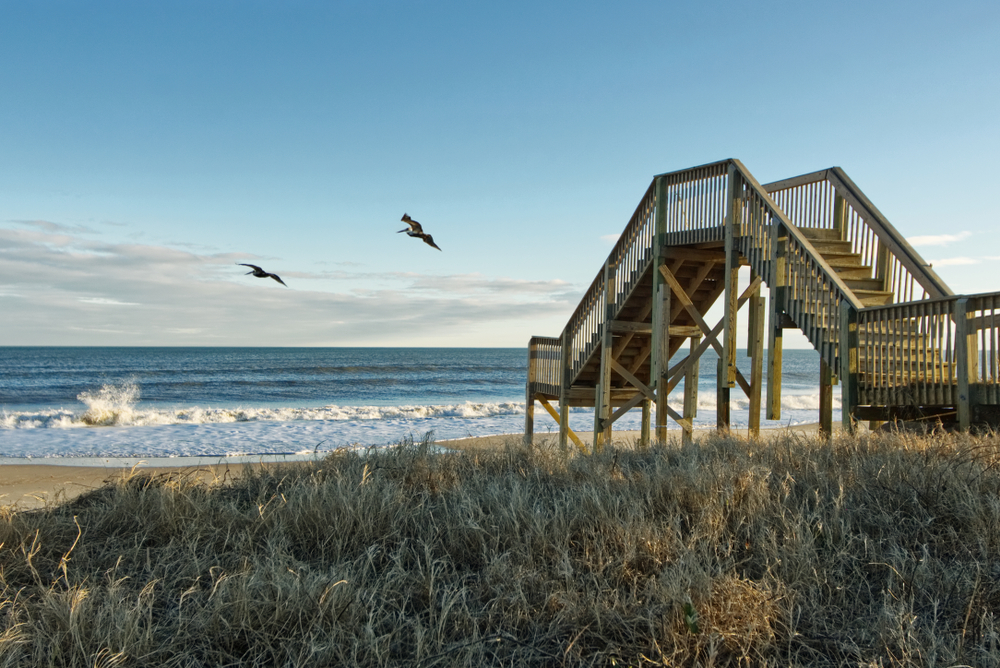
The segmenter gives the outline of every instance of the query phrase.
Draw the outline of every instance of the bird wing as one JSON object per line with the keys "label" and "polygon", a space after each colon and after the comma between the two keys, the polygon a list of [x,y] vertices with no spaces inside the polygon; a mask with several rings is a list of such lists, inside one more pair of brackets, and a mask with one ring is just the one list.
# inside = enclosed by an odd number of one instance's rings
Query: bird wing
{"label": "bird wing", "polygon": [[[419,233],[423,231],[420,223],[412,219],[409,215],[404,213],[404,214],[401,220],[407,223],[410,227],[410,231]],[[401,230],[402,232],[407,230]]]}
{"label": "bird wing", "polygon": [[267,274],[269,276],[286,287],[288,287],[281,279],[278,275],[271,273]]}
{"label": "bird wing", "polygon": [[236,263],[240,266],[247,266],[252,268],[257,271],[263,271],[261,268],[255,265],[243,263]]}
{"label": "bird wing", "polygon": [[441,249],[435,244],[431,235],[429,234],[425,234],[421,237],[424,242],[440,251]]}

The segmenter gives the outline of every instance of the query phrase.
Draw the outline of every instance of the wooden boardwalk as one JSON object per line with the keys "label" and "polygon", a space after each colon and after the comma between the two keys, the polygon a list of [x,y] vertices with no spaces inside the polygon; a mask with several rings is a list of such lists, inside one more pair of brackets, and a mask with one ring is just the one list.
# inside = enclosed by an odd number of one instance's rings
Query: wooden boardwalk
{"label": "wooden boardwalk", "polygon": [[[927,419],[957,422],[963,429],[980,422],[996,424],[1000,411],[998,360],[1000,294],[955,295],[840,168],[836,167],[762,186],[737,159],[655,176],[622,234],[559,337],[533,337],[529,343],[529,365],[526,392],[526,438],[531,439],[536,401],[560,424],[560,443],[566,448],[570,440],[585,452],[596,450],[610,437],[612,424],[629,409],[643,407],[642,440],[665,439],[668,418],[680,425],[684,440],[690,440],[697,407],[699,357],[711,346],[719,355],[717,393],[719,430],[728,430],[731,390],[744,391],[750,402],[750,433],[758,434],[762,410],[768,419],[781,419],[782,332],[788,328],[800,329],[820,355],[820,425],[830,434],[834,385],[840,384],[844,427],[852,430],[858,420]],[[589,446],[568,427],[569,407],[594,406],[594,433]],[[745,321],[751,368],[749,379],[736,368],[737,324]],[[684,400],[680,414],[666,404],[668,394],[683,386]],[[706,313],[721,297],[724,315],[714,326],[704,320]],[[738,272],[749,266],[750,286],[738,292]]]}

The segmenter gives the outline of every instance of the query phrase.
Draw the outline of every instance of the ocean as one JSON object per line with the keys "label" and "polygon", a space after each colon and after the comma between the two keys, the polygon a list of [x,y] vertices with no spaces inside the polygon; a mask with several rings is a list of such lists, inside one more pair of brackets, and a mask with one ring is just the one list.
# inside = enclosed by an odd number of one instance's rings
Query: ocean
{"label": "ocean", "polygon": [[[523,432],[527,349],[340,348],[0,347],[0,458],[59,459],[61,463],[128,458],[310,456],[345,447],[382,446],[429,435],[436,442],[468,437]],[[813,350],[785,350],[782,421],[762,423],[771,426],[817,422],[819,357]],[[715,355],[707,352],[701,361],[697,426],[715,426]],[[732,421],[735,427],[748,424],[748,402],[738,388],[733,390]],[[592,431],[593,409],[573,409],[570,426],[579,433]],[[535,413],[535,433],[557,432],[557,424],[538,406]],[[639,429],[641,411],[637,408],[619,420],[614,429]],[[748,378],[750,360],[741,354],[738,365]],[[679,411],[683,401],[679,391],[669,401]],[[835,411],[839,409],[839,393],[835,392]]]}

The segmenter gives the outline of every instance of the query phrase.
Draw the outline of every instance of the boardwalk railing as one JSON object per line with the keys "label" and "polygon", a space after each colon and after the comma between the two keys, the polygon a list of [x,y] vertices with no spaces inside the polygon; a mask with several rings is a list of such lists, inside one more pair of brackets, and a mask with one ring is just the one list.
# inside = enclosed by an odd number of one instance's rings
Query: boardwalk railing
{"label": "boardwalk railing", "polygon": [[901,406],[954,405],[1000,404],[1000,292],[917,301],[908,303],[862,309],[858,313],[858,405]]}
{"label": "boardwalk railing", "polygon": [[541,337],[535,336],[530,339],[529,344],[528,373],[528,383],[535,391],[552,395],[559,395],[562,382],[563,367],[561,362],[562,356],[562,342],[561,338]]}
{"label": "boardwalk railing", "polygon": [[765,279],[769,286],[777,288],[779,305],[796,323],[831,368],[837,368],[839,353],[841,301],[847,301],[856,309],[863,306],[835,271],[739,161],[733,160],[742,188],[738,187],[737,191],[741,205],[737,244],[740,251],[750,262],[751,268]]}
{"label": "boardwalk railing", "polygon": [[654,227],[655,199],[654,188],[652,184],[647,191],[607,260],[571,317],[564,332],[565,340],[570,341],[570,360],[571,374],[574,379],[597,347],[602,326],[607,317],[607,289],[609,285],[613,286],[612,304],[621,304],[635,288],[650,262],[654,245]]}
{"label": "boardwalk railing", "polygon": [[863,265],[875,267],[877,279],[882,280],[882,289],[893,293],[892,303],[908,302],[917,299],[946,297],[953,294],[950,289],[839,167],[836,167],[764,185],[775,202],[794,224],[800,227],[827,229],[835,232],[841,239],[850,240],[853,252],[861,255]]}

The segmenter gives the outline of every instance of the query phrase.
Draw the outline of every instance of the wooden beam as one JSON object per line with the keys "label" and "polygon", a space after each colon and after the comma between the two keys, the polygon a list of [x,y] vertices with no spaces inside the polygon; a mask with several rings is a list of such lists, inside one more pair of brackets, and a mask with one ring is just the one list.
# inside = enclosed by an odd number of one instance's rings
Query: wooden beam
{"label": "wooden beam", "polygon": [[605,429],[610,430],[613,423],[626,413],[644,400],[644,395],[641,393],[637,393],[633,398],[620,407],[605,420],[603,421],[602,426]]}
{"label": "wooden beam", "polygon": [[840,348],[839,352],[841,389],[842,393],[842,422],[844,430],[849,433],[855,433],[857,416],[854,414],[858,404],[858,337],[857,310],[846,300],[842,300],[840,314]]}
{"label": "wooden beam", "polygon": [[956,375],[956,402],[957,416],[960,429],[967,430],[971,427],[971,416],[974,408],[969,385],[975,383],[978,370],[978,362],[976,352],[977,343],[975,330],[970,331],[968,313],[968,298],[959,298],[955,304],[954,317],[956,326],[955,335]]}
{"label": "wooden beam", "polygon": [[724,354],[722,348],[711,334],[711,329],[698,311],[691,299],[672,273],[666,267],[661,265],[659,271],[690,316],[694,319],[701,331],[707,336],[718,353],[720,357]]}
{"label": "wooden beam", "polygon": [[671,337],[689,338],[694,337],[701,337],[703,333],[700,327],[694,326],[671,326],[669,330]]}
{"label": "wooden beam", "polygon": [[[629,339],[634,341],[634,337],[647,337],[651,335],[653,326],[651,323],[624,321],[614,321],[611,325],[612,333],[631,335]],[[692,336],[701,336],[703,332],[700,327],[687,325],[671,325],[669,329],[670,337],[688,338]],[[625,348],[620,340],[614,345],[612,356],[618,359]]]}
{"label": "wooden beam", "polygon": [[750,385],[752,390],[749,396],[749,433],[754,438],[759,438],[761,418],[761,399],[763,380],[763,350],[765,307],[765,303],[761,296],[761,291],[759,285],[750,300],[749,308],[753,317],[749,319],[752,324],[751,338],[753,342],[752,348],[748,351],[752,359]]}
{"label": "wooden beam", "polygon": [[651,353],[653,342],[653,337],[651,337],[638,352],[634,359],[630,369],[628,370],[632,373],[635,374],[638,370],[646,361]]}
{"label": "wooden beam", "polygon": [[629,333],[652,334],[652,323],[630,321],[614,320],[609,323],[610,328],[613,333]]}
{"label": "wooden beam", "polygon": [[664,246],[661,252],[661,257],[668,259],[677,259],[690,261],[707,262],[723,262],[726,258],[724,251],[711,250],[672,246]]}
{"label": "wooden beam", "polygon": [[525,423],[523,440],[526,446],[531,447],[533,440],[534,410],[534,399],[533,384],[535,380],[536,372],[536,360],[531,342],[529,342],[528,351],[528,379],[526,387]]}
{"label": "wooden beam", "polygon": [[737,302],[737,293],[739,266],[739,254],[736,247],[736,239],[741,230],[743,207],[743,179],[735,164],[731,163],[729,169],[727,204],[725,223],[724,247],[726,255],[725,272],[725,295],[724,312],[725,324],[723,332],[723,378],[727,387],[732,388],[736,382],[736,344],[738,307]]}
{"label": "wooden beam", "polygon": [[[695,357],[689,356],[677,364],[668,371],[668,377],[674,379],[674,385],[678,384],[680,378],[679,374],[686,370],[688,365],[692,363],[692,359],[696,361],[713,342],[718,351],[718,343],[711,340],[718,335],[724,325],[724,318],[717,323],[717,324],[707,335],[705,340],[702,341],[692,353]],[[754,290],[760,285],[761,277],[757,276],[744,291],[739,298],[737,303],[740,308],[744,305]],[[738,374],[737,379],[742,378],[742,374]],[[742,383],[746,383],[745,378]]]}
{"label": "wooden beam", "polygon": [[573,430],[569,429],[569,410],[570,404],[569,397],[571,389],[570,339],[567,326],[561,335],[561,358],[560,389],[559,403],[560,407],[559,426],[559,445],[560,451],[564,457],[568,455],[568,443],[569,433]]}
{"label": "wooden beam", "polygon": [[717,361],[717,367],[716,371],[717,383],[716,411],[717,413],[717,430],[721,432],[727,432],[730,428],[731,420],[730,407],[731,409],[730,396],[730,389],[725,379],[725,367],[723,358],[719,357]]}
{"label": "wooden beam", "polygon": [[820,361],[819,411],[819,432],[821,437],[828,439],[832,437],[832,409],[833,387],[833,373],[831,368],[821,356]]}
{"label": "wooden beam", "polygon": [[[544,397],[537,397],[537,400],[556,421],[562,424],[561,416]],[[571,428],[566,425],[565,429],[568,436],[577,446],[583,454],[587,454],[587,449],[583,443]],[[560,406],[560,410],[564,407]]]}
{"label": "wooden beam", "polygon": [[653,313],[655,326],[651,340],[651,373],[650,380],[656,391],[655,397],[656,407],[656,428],[655,439],[660,442],[666,442],[666,423],[667,413],[665,409],[669,392],[665,387],[667,383],[666,372],[669,362],[669,319],[671,300],[671,291],[668,285],[662,281],[657,281],[658,285],[656,292]]}
{"label": "wooden beam", "polygon": [[651,403],[648,399],[642,402],[642,414],[640,434],[640,448],[648,448],[650,443],[650,429],[651,407]]}
{"label": "wooden beam", "polygon": [[[684,400],[683,416],[686,421],[691,425],[697,414],[698,390],[700,364],[696,363],[688,365],[684,378],[685,387],[684,392]],[[693,430],[687,429],[682,432],[682,443],[688,444],[693,442]],[[690,349],[692,354],[701,342],[701,335],[691,336],[690,343]]]}
{"label": "wooden beam", "polygon": [[[689,298],[693,297],[707,278],[708,274],[712,271],[716,263],[704,263],[699,269],[695,276],[689,282],[689,286],[685,291]],[[671,323],[684,308],[684,306],[679,300],[674,306],[671,313]],[[721,290],[718,286],[713,292],[710,292],[708,297],[705,301],[710,304],[714,302]],[[676,279],[677,271],[677,266],[671,266],[669,269]]]}
{"label": "wooden beam", "polygon": [[655,393],[645,384],[638,379],[625,368],[615,360],[611,358],[610,362],[613,370],[621,376],[641,393],[654,402],[656,398]]}
{"label": "wooden beam", "polygon": [[[617,359],[629,344],[636,334],[629,332],[620,337],[618,342],[615,343],[612,352],[612,356]],[[650,314],[652,310],[652,301],[651,299],[635,318],[636,321],[644,321]]]}
{"label": "wooden beam", "polygon": [[681,426],[684,431],[693,431],[693,426],[690,421],[686,419],[667,405],[665,409],[669,417],[671,418]]}
{"label": "wooden beam", "polygon": [[768,328],[768,353],[766,417],[769,421],[781,419],[781,398],[783,338],[783,323],[787,316],[780,305],[784,303],[785,293],[786,271],[785,258],[787,250],[787,241],[779,236],[780,226],[776,224],[772,226],[772,245],[775,255],[772,264],[772,274],[770,284]]}
{"label": "wooden beam", "polygon": [[610,417],[611,409],[611,386],[610,388],[613,336],[609,325],[612,321],[616,306],[615,302],[616,284],[616,268],[610,259],[605,263],[604,271],[605,281],[605,317],[600,330],[601,342],[600,367],[598,379],[595,385],[595,401],[593,453],[600,451],[604,442],[609,442],[611,438],[610,426],[604,427],[605,421]]}

